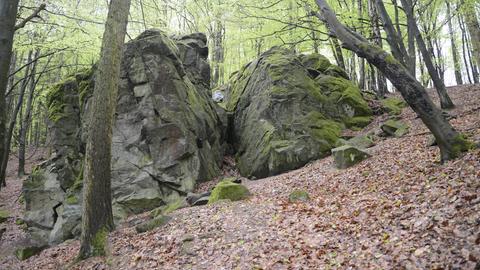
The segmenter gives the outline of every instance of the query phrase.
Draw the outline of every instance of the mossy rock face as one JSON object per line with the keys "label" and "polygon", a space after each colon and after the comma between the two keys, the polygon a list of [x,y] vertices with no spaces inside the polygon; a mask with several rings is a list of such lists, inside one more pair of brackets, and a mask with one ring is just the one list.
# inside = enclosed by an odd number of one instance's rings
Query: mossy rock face
{"label": "mossy rock face", "polygon": [[[169,212],[176,208],[175,201],[192,190],[198,182],[209,180],[220,174],[226,128],[218,113],[222,111],[211,99],[209,87],[210,73],[206,35],[200,33],[171,37],[159,30],[148,30],[126,44],[122,57],[117,104],[112,137],[112,205],[115,221],[119,222],[129,215],[151,210],[167,204],[171,208],[163,210]],[[81,218],[84,160],[94,86],[94,68],[70,76],[50,88],[46,98],[49,114],[48,126],[52,144],[52,158],[39,165],[24,184],[26,210],[25,221],[35,236],[47,243],[54,244],[79,236]]]}
{"label": "mossy rock face", "polygon": [[310,200],[310,196],[309,196],[308,192],[307,192],[303,190],[294,190],[294,191],[290,193],[289,197],[289,201],[292,202],[297,202],[302,201],[300,202],[305,202]]}
{"label": "mossy rock face", "polygon": [[221,181],[216,185],[211,194],[208,203],[211,204],[217,202],[221,200],[227,200],[236,201],[245,199],[249,197],[250,193],[248,189],[243,185],[234,183],[230,181]]}
{"label": "mossy rock face", "polygon": [[6,222],[10,216],[9,215],[8,211],[0,209],[0,223]]}
{"label": "mossy rock face", "polygon": [[287,49],[274,47],[244,67],[230,79],[229,83],[225,88],[225,98],[224,102],[226,110],[233,114],[231,136],[236,153],[237,165],[241,174],[246,177],[264,178],[298,168],[313,160],[327,156],[345,128],[362,128],[370,123],[372,112],[363,98],[359,89],[342,74],[341,69],[331,64],[325,57],[318,54],[299,55]]}
{"label": "mossy rock face", "polygon": [[33,245],[31,246],[23,247],[19,248],[15,251],[15,255],[18,259],[22,261],[27,259],[35,255],[39,254],[42,250],[46,248],[48,246],[44,246],[38,245],[40,246]]}
{"label": "mossy rock face", "polygon": [[404,109],[407,105],[407,103],[403,100],[399,98],[394,97],[390,97],[380,101],[382,105],[389,114],[393,115],[397,115],[401,114],[403,107]]}
{"label": "mossy rock face", "polygon": [[387,136],[401,137],[408,133],[409,129],[409,126],[403,122],[398,120],[389,119],[384,123],[381,126],[381,128]]}
{"label": "mossy rock face", "polygon": [[169,216],[162,215],[156,217],[141,224],[136,226],[135,228],[137,232],[137,233],[141,233],[153,230],[154,229],[163,226],[169,222],[172,218]]}
{"label": "mossy rock face", "polygon": [[345,145],[334,149],[332,149],[332,155],[333,155],[336,167],[340,169],[345,169],[350,167],[366,159],[371,156],[369,154],[353,146],[349,145]]}
{"label": "mossy rock face", "polygon": [[369,148],[375,145],[375,144],[372,137],[368,135],[358,135],[346,141],[344,140],[338,140],[340,141],[336,144],[340,146],[347,145],[353,146],[360,149],[364,149]]}

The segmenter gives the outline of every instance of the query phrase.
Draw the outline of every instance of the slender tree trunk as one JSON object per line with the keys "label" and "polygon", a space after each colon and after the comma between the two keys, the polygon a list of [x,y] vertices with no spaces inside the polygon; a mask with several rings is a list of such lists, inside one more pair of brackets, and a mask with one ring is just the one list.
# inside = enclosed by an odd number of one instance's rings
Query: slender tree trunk
{"label": "slender tree trunk", "polygon": [[472,76],[470,75],[471,67],[468,60],[467,61],[467,56],[469,48],[468,47],[468,41],[465,24],[462,16],[460,14],[458,17],[459,26],[461,30],[462,38],[462,50],[463,62],[464,62],[468,80],[470,84],[474,84],[474,80],[472,80]]}
{"label": "slender tree trunk", "polygon": [[450,35],[451,50],[454,67],[455,76],[457,85],[462,85],[463,83],[462,74],[461,70],[462,70],[460,61],[459,60],[459,56],[453,28],[453,26],[452,22],[453,18],[451,15],[451,7],[449,1],[450,0],[446,0],[445,2],[446,4],[446,8],[448,21],[449,37]]}
{"label": "slender tree trunk", "polygon": [[388,53],[381,48],[369,43],[365,38],[346,27],[339,22],[335,14],[330,8],[325,0],[315,0],[322,14],[321,18],[328,24],[334,35],[342,41],[343,47],[352,51],[364,58],[384,73],[401,93],[403,97],[433,134],[435,137],[441,152],[441,160],[444,161],[456,158],[463,152],[468,150],[471,145],[462,135],[457,132],[443,116],[441,110],[438,109],[430,99],[422,85],[411,75],[405,66]]}
{"label": "slender tree trunk", "polygon": [[212,60],[213,69],[212,70],[212,79],[211,83],[213,87],[223,84],[224,72],[224,36],[225,28],[220,18],[216,18],[214,22],[212,43],[213,47]]}
{"label": "slender tree trunk", "polygon": [[106,244],[108,232],[114,229],[111,196],[111,145],[112,131],[117,100],[117,96],[120,72],[120,66],[130,6],[130,0],[111,0],[102,43],[101,55],[96,73],[92,109],[87,141],[84,176],[82,224],[81,246],[78,258],[82,259],[99,255],[106,255]]}
{"label": "slender tree trunk", "polygon": [[[5,148],[6,136],[6,121],[7,123],[5,107],[6,109],[5,94],[6,94],[9,71],[12,55],[13,37],[14,37],[16,17],[18,8],[18,0],[2,0],[0,3],[0,165],[5,163],[4,158],[9,156],[6,155],[7,149]],[[0,188],[5,185],[5,174],[0,167]]]}
{"label": "slender tree trunk", "polygon": [[408,25],[410,25],[415,34],[416,39],[419,49],[422,54],[424,61],[440,100],[441,108],[444,109],[450,109],[454,107],[454,105],[447,93],[446,88],[444,84],[441,80],[437,71],[432,61],[431,55],[430,55],[426,45],[416,23],[411,2],[410,0],[401,0],[405,12],[407,16]]}
{"label": "slender tree trunk", "polygon": [[392,21],[386,9],[382,0],[375,0],[377,11],[381,19],[382,19],[384,28],[387,35],[387,41],[391,47],[392,53],[396,59],[398,59],[404,66],[408,68],[411,74],[414,74],[415,72],[412,68],[413,65],[410,63],[411,59],[409,56],[407,51],[403,42],[402,36],[396,31]]}
{"label": "slender tree trunk", "polygon": [[[365,60],[362,58],[360,58],[359,61],[359,81],[358,85],[361,90],[365,90],[365,82],[366,78],[365,69]],[[363,15],[364,9],[363,4],[363,0],[357,0],[358,12],[358,16],[361,22],[363,23]],[[361,25],[359,32],[359,33],[363,35],[362,27]]]}
{"label": "slender tree trunk", "polygon": [[[20,119],[21,124],[19,134],[19,151],[18,158],[19,162],[18,171],[18,177],[20,178],[25,175],[25,154],[26,150],[27,134],[28,130],[31,120],[31,112],[34,95],[34,91],[36,86],[35,74],[38,61],[32,63],[30,79],[29,93],[28,96],[25,111],[25,115],[24,120]],[[37,50],[33,59],[37,59],[40,54],[40,50]]]}
{"label": "slender tree trunk", "polygon": [[346,71],[346,66],[342,50],[340,46],[337,38],[331,37],[330,40],[333,52],[335,56],[337,64],[340,67],[344,70]]}
{"label": "slender tree trunk", "polygon": [[[6,175],[6,171],[8,163],[8,159],[10,152],[11,141],[17,118],[18,115],[22,107],[25,91],[29,81],[30,75],[30,70],[31,64],[25,70],[25,75],[20,87],[18,95],[18,100],[13,112],[11,115],[10,120],[9,126],[7,131],[6,138],[4,144],[5,150],[0,170],[0,178],[5,180]],[[28,58],[27,63],[31,62],[32,58],[32,51],[30,51]]]}
{"label": "slender tree trunk", "polygon": [[[469,33],[472,46],[472,52],[471,52],[474,64],[478,68],[480,68],[480,24],[476,14],[475,1],[466,1],[464,8],[464,12],[465,22]],[[477,76],[478,81],[478,73]]]}
{"label": "slender tree trunk", "polygon": [[[375,44],[381,48],[383,48],[383,43],[381,33],[379,16],[375,2],[375,0],[369,0],[369,14],[371,19],[372,31],[372,38]],[[384,75],[372,68],[372,78],[376,76],[377,90],[377,96],[381,99],[383,99],[388,91],[387,86],[387,81]]]}

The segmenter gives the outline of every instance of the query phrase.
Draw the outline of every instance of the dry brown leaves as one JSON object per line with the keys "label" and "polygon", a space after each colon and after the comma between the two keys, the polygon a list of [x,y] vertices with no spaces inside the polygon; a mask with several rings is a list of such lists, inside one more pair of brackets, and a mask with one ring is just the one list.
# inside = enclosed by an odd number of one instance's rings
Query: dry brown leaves
{"label": "dry brown leaves", "polygon": [[[73,265],[71,269],[327,269],[390,269],[394,268],[415,269],[474,269],[480,265],[480,150],[475,150],[456,160],[442,165],[438,163],[439,155],[437,147],[426,147],[429,135],[421,135],[427,130],[409,109],[401,115],[412,127],[409,136],[397,139],[381,139],[371,150],[373,157],[347,170],[335,170],[331,157],[317,161],[295,171],[257,181],[245,181],[254,196],[245,201],[182,209],[173,213],[173,220],[164,227],[142,234],[135,233],[128,221],[110,235],[111,253],[107,258],[96,258]],[[450,121],[454,126],[476,140],[480,140],[480,88],[469,86],[449,90],[458,107],[449,113],[458,117]],[[78,241],[71,241],[47,250],[25,262],[9,265],[7,269],[61,269],[73,261],[78,250]],[[313,199],[305,203],[288,203],[288,195],[295,187],[307,190]],[[146,217],[142,214],[130,220]],[[376,124],[366,128],[375,128]]]}

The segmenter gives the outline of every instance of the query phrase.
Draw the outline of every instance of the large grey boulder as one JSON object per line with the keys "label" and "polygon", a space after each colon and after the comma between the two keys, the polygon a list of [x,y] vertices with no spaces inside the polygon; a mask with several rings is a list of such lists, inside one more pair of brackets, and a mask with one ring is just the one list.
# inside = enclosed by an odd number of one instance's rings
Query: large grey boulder
{"label": "large grey boulder", "polygon": [[[209,76],[205,35],[200,34],[171,38],[156,30],[149,30],[125,45],[121,69],[117,107],[112,140],[112,190],[114,217],[117,222],[130,214],[144,212],[172,202],[192,191],[196,183],[211,179],[220,173],[219,167],[223,154],[224,135],[225,129],[217,113],[218,107],[211,99],[208,92]],[[83,176],[83,160],[87,135],[89,111],[93,89],[92,70],[71,77],[52,88],[48,98],[52,155],[50,159],[36,167],[23,186],[26,205],[25,221],[32,236],[42,242],[53,244],[78,236],[80,232]]]}
{"label": "large grey boulder", "polygon": [[344,71],[333,65],[324,57],[318,54],[306,55],[299,55],[290,50],[279,48],[272,48],[257,59],[243,67],[240,71],[232,76],[229,85],[221,88],[225,93],[224,108],[233,114],[233,128],[231,140],[237,153],[237,165],[242,176],[261,178],[277,174],[300,167],[311,161],[328,155],[340,136],[341,130],[347,127],[362,127],[370,122],[372,112],[361,95],[360,91],[347,77]]}

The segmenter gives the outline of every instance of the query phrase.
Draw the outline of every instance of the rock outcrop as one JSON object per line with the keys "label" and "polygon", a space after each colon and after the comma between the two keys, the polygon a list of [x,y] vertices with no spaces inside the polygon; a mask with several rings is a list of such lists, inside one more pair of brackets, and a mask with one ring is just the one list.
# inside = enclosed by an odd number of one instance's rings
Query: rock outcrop
{"label": "rock outcrop", "polygon": [[[193,190],[195,183],[213,178],[220,172],[219,165],[223,156],[224,128],[217,114],[217,109],[209,95],[209,69],[207,61],[206,35],[199,34],[170,38],[160,31],[149,30],[127,44],[123,57],[117,107],[112,146],[112,190],[114,215],[117,221],[129,214],[142,212],[170,203]],[[36,167],[24,185],[26,208],[25,220],[32,235],[43,242],[57,243],[78,235],[80,230],[83,166],[88,114],[93,86],[92,71],[71,77],[51,89],[48,99],[52,155],[50,159]]]}
{"label": "rock outcrop", "polygon": [[223,105],[232,115],[230,123],[233,127],[229,140],[233,143],[237,157],[237,164],[241,174],[247,177],[262,178],[298,168],[311,161],[329,155],[340,135],[342,129],[348,127],[362,127],[370,122],[372,113],[357,87],[347,79],[346,73],[340,68],[331,64],[325,57],[317,54],[299,55],[289,50],[280,48],[273,48],[245,66],[231,78],[229,85],[225,86],[225,100]]}
{"label": "rock outcrop", "polygon": [[[342,129],[360,127],[369,123],[372,113],[357,87],[350,82],[346,73],[319,54],[298,55],[288,50],[272,48],[233,76],[229,84],[222,87],[222,108],[213,102],[210,89],[210,68],[207,61],[208,52],[206,36],[200,33],[170,37],[158,30],[148,30],[132,41],[126,44],[122,62],[117,105],[112,141],[112,192],[114,217],[117,222],[129,215],[153,210],[155,218],[187,205],[200,205],[224,199],[238,200],[250,195],[247,189],[234,181],[224,181],[207,195],[197,198],[191,194],[196,183],[214,178],[220,173],[220,166],[225,150],[236,153],[238,166],[242,175],[260,178],[297,168],[311,161],[328,155],[338,140]],[[32,236],[42,245],[58,243],[80,234],[84,158],[91,98],[94,87],[93,68],[68,78],[51,89],[48,95],[51,158],[36,167],[23,186],[26,205],[25,221]],[[153,219],[146,229],[164,222]]]}

